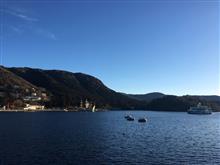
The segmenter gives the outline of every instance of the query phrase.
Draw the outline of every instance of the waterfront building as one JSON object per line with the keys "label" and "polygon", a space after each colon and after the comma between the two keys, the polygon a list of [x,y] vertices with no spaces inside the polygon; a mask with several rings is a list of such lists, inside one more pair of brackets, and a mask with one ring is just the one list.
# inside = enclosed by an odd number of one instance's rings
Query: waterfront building
{"label": "waterfront building", "polygon": [[85,107],[87,110],[90,106],[90,104],[88,100],[86,99],[85,103]]}
{"label": "waterfront building", "polygon": [[45,109],[45,106],[41,105],[34,105],[26,104],[26,108],[25,106],[24,110],[41,110]]}
{"label": "waterfront building", "polygon": [[83,101],[81,99],[80,104],[80,108],[83,108]]}

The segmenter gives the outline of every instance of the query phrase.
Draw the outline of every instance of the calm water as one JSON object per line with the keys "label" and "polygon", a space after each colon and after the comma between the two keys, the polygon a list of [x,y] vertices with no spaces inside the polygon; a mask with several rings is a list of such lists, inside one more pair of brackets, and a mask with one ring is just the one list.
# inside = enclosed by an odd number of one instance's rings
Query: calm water
{"label": "calm water", "polygon": [[155,112],[131,112],[136,117],[148,116],[148,123],[129,122],[124,119],[125,112],[76,113],[54,112],[40,112],[38,113],[0,113],[0,164],[60,164],[78,164],[82,165],[91,164],[162,164],[220,164],[220,113],[215,113],[211,115],[189,115],[185,113]]}

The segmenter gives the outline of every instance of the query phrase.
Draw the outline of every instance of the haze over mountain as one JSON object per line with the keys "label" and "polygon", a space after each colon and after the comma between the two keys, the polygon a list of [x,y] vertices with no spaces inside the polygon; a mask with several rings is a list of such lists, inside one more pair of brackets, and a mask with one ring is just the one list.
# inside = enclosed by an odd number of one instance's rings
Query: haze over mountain
{"label": "haze over mountain", "polygon": [[141,109],[175,111],[185,111],[191,106],[195,106],[199,101],[214,108],[214,110],[219,111],[220,109],[220,96],[184,96],[180,97],[167,95],[157,92],[142,95],[126,94],[120,93],[113,90],[104,85],[101,80],[89,75],[81,73],[73,73],[65,71],[57,70],[48,70],[28,68],[27,67],[21,68],[12,68],[0,67],[0,77],[1,75],[0,84],[0,104],[6,104],[9,99],[12,105],[14,101],[19,100],[21,101],[27,94],[27,88],[29,92],[34,89],[35,93],[41,94],[46,93],[49,98],[41,102],[48,107],[64,107],[79,106],[81,100],[88,100],[96,104],[99,108],[118,109]]}

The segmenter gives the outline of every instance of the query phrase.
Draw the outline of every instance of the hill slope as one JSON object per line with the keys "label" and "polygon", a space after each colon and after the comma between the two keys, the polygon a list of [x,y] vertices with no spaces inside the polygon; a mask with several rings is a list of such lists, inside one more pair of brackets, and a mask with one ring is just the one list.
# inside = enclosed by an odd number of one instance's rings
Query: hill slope
{"label": "hill slope", "polygon": [[6,86],[13,88],[16,86],[18,86],[23,89],[27,88],[31,88],[35,87],[35,86],[22,78],[13,73],[1,66],[0,67],[0,78],[1,76],[0,82],[0,86]]}
{"label": "hill slope", "polygon": [[47,70],[28,68],[12,68],[0,67],[0,105],[4,105],[15,102],[21,100],[27,96],[30,96],[36,94],[41,97],[46,94],[46,98],[41,100],[43,104],[49,107],[64,107],[79,106],[81,100],[88,100],[96,103],[97,107],[101,108],[120,109],[144,109],[162,111],[186,111],[191,106],[195,106],[199,102],[212,107],[216,111],[220,111],[220,96],[171,96],[156,92],[143,95],[129,95],[117,92],[107,87],[98,79],[89,75],[81,73],[74,73],[58,70]]}
{"label": "hill slope", "polygon": [[214,112],[215,111],[220,111],[220,102],[216,101],[210,101],[203,99],[202,99],[198,96],[175,96],[167,95],[163,97],[155,99],[148,103],[147,109],[155,110],[160,111],[184,111],[188,110],[190,106],[195,106],[200,102],[204,105],[206,105],[212,108]]}
{"label": "hill slope", "polygon": [[52,94],[50,106],[63,106],[61,107],[79,105],[81,99],[83,100],[87,99],[90,101],[94,102],[99,106],[113,108],[121,108],[125,109],[136,108],[144,108],[144,103],[130,98],[114,91],[105,86],[100,80],[92,76],[81,73],[73,73],[65,71],[55,70],[46,70],[27,68],[8,68],[10,71],[36,86],[44,88]]}
{"label": "hill slope", "polygon": [[15,100],[23,98],[23,96],[30,95],[30,93],[34,92],[41,93],[42,91],[42,89],[41,89],[27,81],[13,73],[7,69],[1,66],[0,67],[0,105],[5,105],[5,104],[13,102]]}
{"label": "hill slope", "polygon": [[127,94],[128,96],[134,99],[138,100],[145,101],[149,102],[155,99],[161,98],[165,96],[163,93],[155,92],[151,92],[153,93],[143,94]]}

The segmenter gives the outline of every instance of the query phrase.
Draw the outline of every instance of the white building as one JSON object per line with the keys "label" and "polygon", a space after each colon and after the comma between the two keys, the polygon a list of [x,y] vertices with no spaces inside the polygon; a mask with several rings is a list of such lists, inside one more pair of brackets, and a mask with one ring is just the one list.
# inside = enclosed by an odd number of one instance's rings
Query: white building
{"label": "white building", "polygon": [[0,108],[0,110],[6,110],[6,106],[2,106],[4,107]]}
{"label": "white building", "polygon": [[87,99],[85,102],[85,108],[88,109],[90,105],[90,104]]}
{"label": "white building", "polygon": [[25,106],[24,110],[41,110],[45,109],[45,106],[39,105],[34,105],[26,104],[26,108]]}

